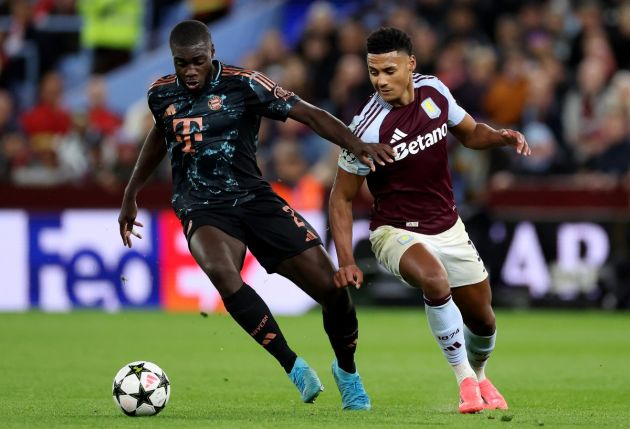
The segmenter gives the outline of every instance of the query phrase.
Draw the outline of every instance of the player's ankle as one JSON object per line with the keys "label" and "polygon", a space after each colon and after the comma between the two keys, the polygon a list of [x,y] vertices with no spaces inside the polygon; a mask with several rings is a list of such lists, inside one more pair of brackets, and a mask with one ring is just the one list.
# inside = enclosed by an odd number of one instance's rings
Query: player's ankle
{"label": "player's ankle", "polygon": [[477,376],[468,362],[461,362],[463,363],[451,365],[459,385],[462,381],[467,378],[472,378],[477,382]]}

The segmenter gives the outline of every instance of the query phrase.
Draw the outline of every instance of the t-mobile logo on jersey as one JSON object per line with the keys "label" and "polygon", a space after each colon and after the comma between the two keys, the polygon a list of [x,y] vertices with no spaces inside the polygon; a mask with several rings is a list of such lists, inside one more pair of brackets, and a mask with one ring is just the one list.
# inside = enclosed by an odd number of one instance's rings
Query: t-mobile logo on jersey
{"label": "t-mobile logo on jersey", "polygon": [[[424,150],[445,138],[447,134],[448,130],[447,124],[445,123],[441,126],[436,128],[430,132],[423,135],[418,135],[416,139],[410,142],[401,142],[392,147],[395,152],[395,160],[398,161],[403,159],[410,154],[414,155]],[[402,135],[406,136],[406,134],[397,129],[393,133],[391,144],[401,139]]]}
{"label": "t-mobile logo on jersey", "polygon": [[182,152],[187,153],[194,153],[193,142],[198,142],[202,141],[202,135],[200,131],[202,126],[202,117],[195,117],[193,118],[181,118],[173,119],[172,126],[177,141],[185,143],[182,149]]}

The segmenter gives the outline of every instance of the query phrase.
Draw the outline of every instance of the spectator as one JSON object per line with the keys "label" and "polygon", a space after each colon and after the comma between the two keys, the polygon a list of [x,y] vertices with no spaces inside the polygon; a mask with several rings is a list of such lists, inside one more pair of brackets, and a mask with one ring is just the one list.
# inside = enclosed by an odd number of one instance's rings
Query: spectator
{"label": "spectator", "polygon": [[366,76],[364,59],[355,54],[348,54],[341,57],[337,65],[336,72],[331,82],[329,91],[330,97],[333,107],[331,111],[345,123],[349,124],[357,110],[358,110],[366,98],[373,92],[373,88]]}
{"label": "spectator", "polygon": [[131,58],[134,50],[140,41],[142,30],[142,21],[144,10],[144,0],[79,0],[79,11],[83,20],[83,26],[81,35],[83,46],[93,50],[92,73],[97,74],[103,74],[120,66],[127,63]]}
{"label": "spectator", "polygon": [[523,113],[527,94],[528,83],[526,73],[527,61],[521,51],[512,51],[503,59],[500,74],[492,81],[484,100],[484,106],[487,116],[491,123],[500,128],[518,126]]}
{"label": "spectator", "polygon": [[12,172],[15,169],[28,164],[29,158],[29,154],[28,147],[25,140],[20,132],[16,121],[13,101],[9,92],[5,90],[0,90],[0,182],[9,182],[11,178]]}
{"label": "spectator", "polygon": [[[7,30],[0,35],[1,51],[0,85],[11,90],[15,94],[21,94],[25,82],[35,85],[38,77],[37,56],[37,46],[36,42],[38,38],[37,31],[32,22],[33,8],[28,0],[15,0],[9,4],[10,15]],[[33,99],[27,99],[25,104],[32,103]]]}
{"label": "spectator", "polygon": [[327,99],[329,84],[333,76],[338,57],[335,47],[336,30],[334,9],[330,3],[323,1],[316,1],[310,5],[307,14],[307,19],[304,32],[298,43],[298,52],[304,61],[309,72],[309,80],[314,98],[313,100],[306,100],[317,104]]}
{"label": "spectator", "polygon": [[476,119],[480,119],[485,117],[483,102],[484,95],[486,94],[496,73],[497,59],[493,49],[488,46],[475,46],[465,52],[465,70],[467,70],[467,79],[456,89],[451,92],[461,106]]}
{"label": "spectator", "polygon": [[535,122],[539,122],[545,124],[553,134],[555,139],[560,141],[563,137],[561,110],[561,105],[558,101],[556,88],[554,79],[550,75],[547,70],[539,66],[535,66],[528,74],[528,88],[522,118],[523,125]]}
{"label": "spectator", "polygon": [[615,55],[615,57],[619,67],[625,69],[630,69],[630,51],[627,46],[630,46],[630,0],[624,0],[618,7],[617,20],[617,24],[611,36],[611,41]]}
{"label": "spectator", "polygon": [[439,36],[433,27],[426,22],[420,22],[409,35],[412,39],[417,65],[417,71],[423,74],[435,75],[435,67],[436,59],[439,48]]}
{"label": "spectator", "polygon": [[80,48],[80,34],[77,28],[70,27],[66,29],[62,29],[54,25],[48,25],[52,17],[59,16],[67,17],[76,16],[78,21],[76,6],[76,0],[37,0],[34,5],[33,15],[32,19],[38,31],[38,40],[37,38],[40,68],[40,73],[44,73],[55,69],[64,55],[78,53]]}
{"label": "spectator", "polygon": [[272,160],[274,173],[276,180],[271,182],[273,190],[285,200],[292,207],[297,210],[322,210],[325,197],[325,189],[315,176],[308,172],[308,164],[300,152],[299,144],[292,140],[280,140],[274,145]]}
{"label": "spectator", "polygon": [[604,23],[602,5],[598,0],[583,0],[577,3],[575,14],[580,26],[579,32],[575,35],[571,43],[570,50],[570,56],[568,59],[568,64],[571,69],[576,70],[583,59],[585,55],[584,50],[585,41],[589,36],[606,33],[606,29]]}
{"label": "spectator", "polygon": [[563,127],[566,141],[573,152],[578,165],[583,165],[599,150],[596,143],[604,115],[605,105],[604,93],[606,86],[606,68],[597,58],[585,58],[578,68],[576,86],[571,89],[565,99],[563,109]]}
{"label": "spectator", "polygon": [[88,111],[88,127],[95,132],[103,136],[109,136],[113,134],[118,130],[122,123],[122,119],[118,114],[107,107],[107,99],[106,82],[101,76],[95,75],[90,78],[87,87]]}
{"label": "spectator", "polygon": [[227,15],[231,9],[233,0],[214,0],[210,1],[206,0],[187,0],[188,7],[192,13],[192,19],[194,19],[207,23],[217,20]]}
{"label": "spectator", "polygon": [[621,177],[630,172],[630,137],[627,113],[620,108],[612,107],[605,111],[603,118],[600,135],[598,142],[597,153],[589,160],[588,167],[595,171]]}
{"label": "spectator", "polygon": [[340,55],[353,54],[361,56],[365,55],[365,40],[367,36],[367,31],[361,22],[356,20],[350,19],[341,25],[337,34],[337,45]]}
{"label": "spectator", "polygon": [[558,159],[560,155],[557,141],[554,135],[548,126],[543,123],[537,122],[531,122],[523,128],[523,133],[531,149],[531,155],[528,157],[513,157],[514,167],[510,170],[517,174],[524,175],[540,175],[556,173],[560,171]]}
{"label": "spectator", "polygon": [[38,103],[31,109],[22,114],[21,121],[22,125],[35,151],[41,148],[49,149],[53,142],[54,136],[63,135],[69,132],[72,124],[71,116],[61,103],[64,89],[62,80],[58,73],[54,72],[50,72],[43,76],[40,85],[40,90]]}

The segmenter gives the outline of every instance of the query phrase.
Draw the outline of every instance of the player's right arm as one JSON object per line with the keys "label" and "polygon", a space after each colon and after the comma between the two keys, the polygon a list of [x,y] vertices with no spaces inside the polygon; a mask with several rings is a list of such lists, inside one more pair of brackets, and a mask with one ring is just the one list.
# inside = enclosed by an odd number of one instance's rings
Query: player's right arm
{"label": "player's right arm", "polygon": [[383,166],[386,162],[390,163],[394,162],[395,154],[391,146],[379,143],[366,143],[362,141],[342,122],[328,112],[300,99],[292,108],[289,113],[289,117],[302,123],[308,126],[321,137],[351,152],[373,171],[375,170],[373,160]]}
{"label": "player's right arm", "polygon": [[363,281],[363,272],[356,264],[353,253],[352,244],[352,227],[353,221],[352,202],[359,191],[365,179],[365,176],[350,173],[339,166],[329,201],[329,218],[333,240],[337,251],[339,268],[334,277],[336,287],[341,288],[353,285],[358,289]]}
{"label": "player's right arm", "polygon": [[146,137],[135,165],[130,179],[125,189],[122,203],[118,220],[122,241],[125,246],[132,247],[131,238],[131,234],[141,239],[141,235],[133,230],[133,226],[144,226],[136,220],[138,209],[136,201],[137,195],[144,185],[163,159],[166,153],[166,147],[163,134],[154,125]]}

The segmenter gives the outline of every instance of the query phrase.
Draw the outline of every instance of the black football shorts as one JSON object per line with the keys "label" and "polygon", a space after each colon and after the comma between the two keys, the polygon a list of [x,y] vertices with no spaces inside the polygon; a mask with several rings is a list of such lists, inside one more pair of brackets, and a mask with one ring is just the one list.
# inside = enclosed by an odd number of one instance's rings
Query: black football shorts
{"label": "black football shorts", "polygon": [[282,261],[297,255],[310,248],[322,244],[321,240],[313,227],[297,212],[293,209],[281,198],[273,193],[266,193],[251,200],[236,206],[223,206],[193,211],[182,219],[182,225],[188,242],[199,227],[206,225],[213,226],[244,243],[268,273],[274,273],[276,268]]}

